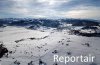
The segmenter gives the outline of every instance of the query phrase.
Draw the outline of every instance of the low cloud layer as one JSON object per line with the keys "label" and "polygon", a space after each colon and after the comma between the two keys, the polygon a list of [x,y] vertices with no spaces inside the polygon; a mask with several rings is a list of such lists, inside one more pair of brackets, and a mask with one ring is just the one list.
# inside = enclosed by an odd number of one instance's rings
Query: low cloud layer
{"label": "low cloud layer", "polygon": [[0,0],[0,18],[6,18],[10,17],[13,18],[11,17],[24,18],[28,17],[31,18],[81,18],[96,19],[100,19],[99,10],[100,12],[100,0]]}

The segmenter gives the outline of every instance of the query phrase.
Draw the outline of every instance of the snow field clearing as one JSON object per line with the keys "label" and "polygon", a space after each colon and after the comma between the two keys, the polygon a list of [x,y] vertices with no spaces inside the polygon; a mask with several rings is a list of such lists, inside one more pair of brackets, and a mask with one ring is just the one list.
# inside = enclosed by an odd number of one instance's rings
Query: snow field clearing
{"label": "snow field clearing", "polygon": [[[55,30],[52,28],[44,30],[41,29],[37,30],[31,30],[20,27],[16,27],[8,26],[4,28],[0,28],[0,40],[5,46],[10,51],[12,51],[12,53],[9,53],[7,58],[5,55],[4,57],[0,59],[1,60],[0,63],[3,65],[18,65],[13,63],[16,61],[16,60],[20,62],[20,65],[28,65],[29,61],[30,63],[32,60],[34,65],[39,65],[39,59],[41,58],[43,61],[44,62],[48,65],[54,65],[53,56],[54,54],[62,55],[60,56],[69,55],[70,52],[70,55],[75,56],[80,55],[78,56],[82,55],[86,55],[91,54],[95,56],[96,56],[95,62],[93,62],[99,65],[100,65],[100,46],[99,48],[100,44],[100,38],[98,37],[87,37],[72,35],[68,35],[68,30],[64,30],[60,31]],[[71,62],[66,65],[90,65],[92,63],[71,63]],[[64,63],[56,63],[59,65],[65,65]],[[85,43],[89,44],[90,45],[86,45]],[[55,54],[55,49],[57,51]]]}

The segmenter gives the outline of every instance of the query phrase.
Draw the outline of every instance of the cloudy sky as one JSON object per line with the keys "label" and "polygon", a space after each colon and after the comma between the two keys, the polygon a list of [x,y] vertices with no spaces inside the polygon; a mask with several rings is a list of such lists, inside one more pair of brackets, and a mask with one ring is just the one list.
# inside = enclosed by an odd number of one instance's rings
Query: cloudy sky
{"label": "cloudy sky", "polygon": [[10,18],[8,17],[13,18],[13,17],[16,18],[14,17],[21,18],[27,18],[25,17],[32,18],[81,18],[96,19],[100,19],[100,0],[0,0],[0,18]]}

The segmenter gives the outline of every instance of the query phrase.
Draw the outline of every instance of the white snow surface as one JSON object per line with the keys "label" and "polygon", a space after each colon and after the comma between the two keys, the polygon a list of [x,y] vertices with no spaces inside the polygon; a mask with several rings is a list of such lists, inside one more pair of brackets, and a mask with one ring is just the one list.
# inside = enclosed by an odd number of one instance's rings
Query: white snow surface
{"label": "white snow surface", "polygon": [[[71,52],[71,55],[75,56],[80,55],[86,55],[91,54],[95,56],[96,56],[95,62],[93,63],[97,63],[95,64],[100,65],[100,38],[98,37],[85,37],[81,36],[71,35],[68,34],[68,30],[60,31],[58,31],[52,28],[43,30],[41,29],[36,30],[32,30],[21,27],[18,27],[8,26],[4,28],[0,28],[0,40],[10,52],[11,50],[12,52],[10,55],[9,53],[7,58],[5,55],[1,58],[0,59],[0,64],[3,65],[18,65],[14,63],[16,60],[21,63],[19,64],[22,65],[28,65],[29,61],[30,63],[32,60],[34,65],[39,65],[39,59],[41,58],[43,61],[44,62],[48,65],[54,65],[53,57],[54,53],[51,53],[55,50],[59,51],[58,52],[57,54],[63,56],[67,54],[67,52]],[[66,65],[89,65],[92,63],[81,63],[83,62],[75,63],[70,62],[67,64]],[[84,43],[89,43],[90,45],[90,47],[88,47],[85,45],[82,44],[86,44]],[[64,65],[66,64],[62,63],[58,63],[58,65]],[[19,40],[21,41],[17,43],[14,41]],[[34,38],[36,39],[31,39],[29,38]],[[69,44],[68,46],[65,44]],[[21,39],[24,39],[22,40]],[[60,41],[62,42],[59,42]]]}

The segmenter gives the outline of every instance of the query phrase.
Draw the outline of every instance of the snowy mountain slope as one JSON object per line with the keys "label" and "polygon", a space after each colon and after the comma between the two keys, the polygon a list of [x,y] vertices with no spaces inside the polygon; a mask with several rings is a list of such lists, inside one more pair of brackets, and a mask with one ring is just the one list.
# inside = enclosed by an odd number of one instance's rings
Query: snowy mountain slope
{"label": "snowy mountain slope", "polygon": [[[100,61],[99,63],[100,57],[100,49],[99,45],[100,47],[99,41],[100,43],[100,38],[98,37],[86,37],[73,35],[69,35],[68,32],[70,30],[66,30],[58,31],[54,28],[45,29],[41,28],[42,29],[33,30],[27,29],[23,27],[18,27],[8,26],[4,28],[0,28],[0,40],[5,46],[9,51],[8,55],[4,55],[1,59],[0,57],[1,62],[0,60],[1,65],[29,65],[27,64],[32,63],[34,65],[39,65],[39,59],[41,59],[44,63],[45,61],[46,65],[55,65],[54,61],[53,60],[53,56],[54,54],[63,55],[67,55],[68,57],[69,53],[68,55],[69,51],[71,56],[72,55],[74,56],[81,55],[86,55],[91,54],[95,56],[96,56],[95,62],[93,63],[97,63],[93,65],[100,65]],[[67,65],[92,65],[94,64],[88,63],[72,63],[70,62],[66,64]],[[64,63],[56,63],[59,65],[65,65]],[[85,44],[88,43],[89,45],[89,46]],[[56,53],[55,51],[56,49]]]}

